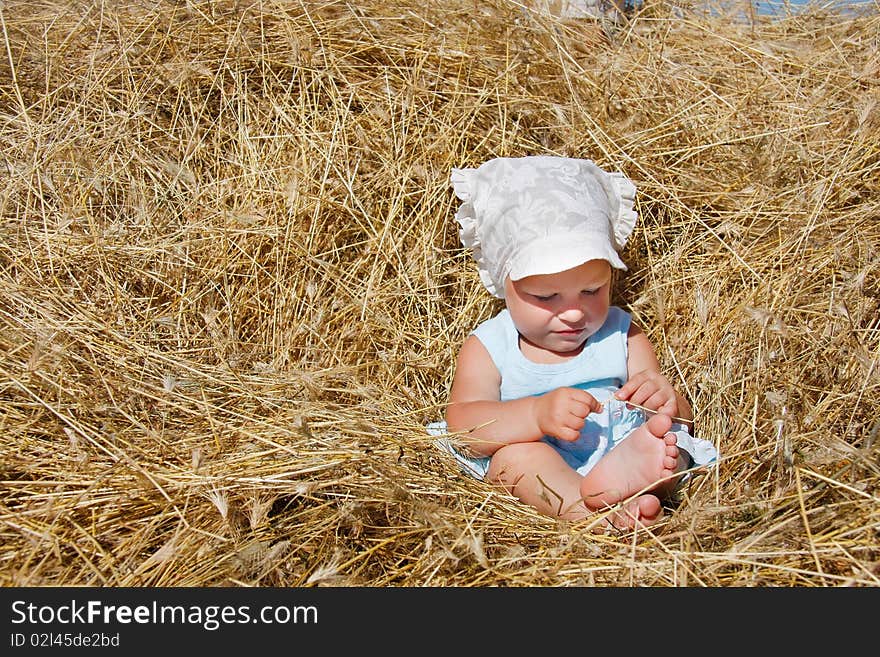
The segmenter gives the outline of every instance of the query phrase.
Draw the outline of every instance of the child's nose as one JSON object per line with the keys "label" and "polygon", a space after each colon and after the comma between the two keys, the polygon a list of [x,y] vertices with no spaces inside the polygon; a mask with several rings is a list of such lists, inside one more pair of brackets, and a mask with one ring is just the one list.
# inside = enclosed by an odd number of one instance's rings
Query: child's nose
{"label": "child's nose", "polygon": [[564,310],[557,316],[564,321],[571,323],[578,322],[584,317],[584,313],[582,309],[578,307],[571,307]]}

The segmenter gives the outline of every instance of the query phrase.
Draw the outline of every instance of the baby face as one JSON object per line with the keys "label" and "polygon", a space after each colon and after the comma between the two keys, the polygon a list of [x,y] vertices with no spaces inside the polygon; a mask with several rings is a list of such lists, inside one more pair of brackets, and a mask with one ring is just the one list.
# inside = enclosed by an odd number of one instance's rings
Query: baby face
{"label": "baby face", "polygon": [[525,344],[521,345],[525,354],[540,356],[541,352],[550,352],[559,356],[574,355],[579,352],[586,339],[600,329],[607,317],[610,303],[611,265],[605,260],[591,260],[581,265],[558,273],[531,276],[515,281],[507,280],[505,286],[505,298],[508,311]]}

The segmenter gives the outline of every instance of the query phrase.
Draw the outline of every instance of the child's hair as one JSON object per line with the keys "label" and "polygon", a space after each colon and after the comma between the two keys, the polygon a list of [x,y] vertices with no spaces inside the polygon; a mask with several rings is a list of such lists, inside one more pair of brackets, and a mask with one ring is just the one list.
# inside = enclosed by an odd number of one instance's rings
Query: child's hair
{"label": "child's hair", "polygon": [[470,249],[477,264],[481,280],[489,292],[503,299],[505,278],[516,280],[532,275],[557,273],[594,259],[605,259],[615,268],[625,270],[626,266],[617,254],[625,245],[635,225],[635,186],[624,174],[606,172],[590,160],[550,156],[529,156],[518,158],[494,158],[476,168],[452,169],[451,180],[455,193],[463,202],[456,213],[462,244]]}

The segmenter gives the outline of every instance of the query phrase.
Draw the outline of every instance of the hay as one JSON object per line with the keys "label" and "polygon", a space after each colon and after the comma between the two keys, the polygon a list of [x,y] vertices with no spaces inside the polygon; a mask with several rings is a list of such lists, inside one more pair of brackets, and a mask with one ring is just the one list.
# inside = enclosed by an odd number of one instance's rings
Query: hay
{"label": "hay", "polygon": [[[878,281],[880,274],[880,22],[874,5],[848,15],[817,7],[782,20],[745,20],[654,2],[618,26],[550,17],[517,2],[327,2],[210,0],[121,2],[7,0],[1,7],[0,146],[5,174],[0,196],[0,405],[2,585],[138,586],[566,586],[876,586],[880,580],[880,444]],[[496,310],[457,240],[449,171],[495,156],[541,153],[585,157],[626,172],[640,187],[640,223],[624,255],[631,270],[617,281],[615,296],[650,331],[665,370],[693,402],[699,434],[717,443],[724,458],[694,479],[666,520],[647,531],[604,536],[538,515],[495,487],[463,477],[424,431],[442,412],[456,351],[469,330]]]}

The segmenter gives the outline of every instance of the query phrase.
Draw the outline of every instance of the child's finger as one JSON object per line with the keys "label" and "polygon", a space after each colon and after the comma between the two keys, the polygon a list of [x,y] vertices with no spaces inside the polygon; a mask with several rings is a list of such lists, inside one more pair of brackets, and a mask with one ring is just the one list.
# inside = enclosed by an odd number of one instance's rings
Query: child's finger
{"label": "child's finger", "polygon": [[576,395],[575,399],[579,402],[583,404],[586,411],[583,417],[592,412],[601,412],[602,408],[602,404],[591,394],[581,389],[576,389]]}
{"label": "child's finger", "polygon": [[626,381],[614,395],[617,399],[624,400],[629,399],[632,395],[643,383],[645,378],[642,373],[638,373]]}
{"label": "child's finger", "polygon": [[[677,415],[678,411],[677,401],[663,392],[658,390],[646,398],[640,405],[645,408],[653,411],[671,416]],[[633,400],[630,403],[638,403]]]}
{"label": "child's finger", "polygon": [[555,437],[566,442],[572,442],[576,440],[580,436],[580,432],[568,427],[561,427],[554,433]]}
{"label": "child's finger", "polygon": [[655,395],[656,389],[649,385],[641,385],[626,398],[626,401],[636,404],[654,408],[659,404],[661,400],[657,400],[654,406],[651,406],[650,401],[651,397]]}
{"label": "child's finger", "polygon": [[570,416],[565,423],[565,427],[579,434],[580,430],[584,428],[586,414],[582,414],[578,412],[572,412]]}

